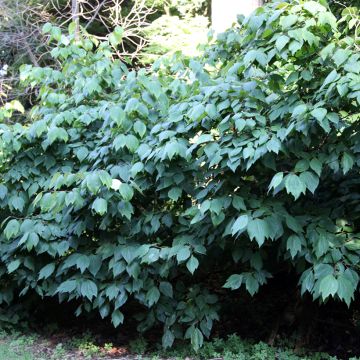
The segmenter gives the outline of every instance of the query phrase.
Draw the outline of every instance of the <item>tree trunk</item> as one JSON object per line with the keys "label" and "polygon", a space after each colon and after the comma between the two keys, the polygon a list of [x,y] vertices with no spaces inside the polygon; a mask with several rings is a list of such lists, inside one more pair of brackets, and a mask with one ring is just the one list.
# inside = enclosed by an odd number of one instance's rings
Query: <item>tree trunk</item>
{"label": "tree trunk", "polygon": [[252,13],[255,9],[263,4],[265,0],[212,0],[211,9],[212,29],[217,33],[222,32],[231,27],[231,26],[237,19],[237,15],[243,14],[241,15],[247,16]]}
{"label": "tree trunk", "polygon": [[72,0],[72,5],[71,9],[72,13],[72,20],[75,24],[75,38],[78,38],[79,34],[79,5],[78,0]]}

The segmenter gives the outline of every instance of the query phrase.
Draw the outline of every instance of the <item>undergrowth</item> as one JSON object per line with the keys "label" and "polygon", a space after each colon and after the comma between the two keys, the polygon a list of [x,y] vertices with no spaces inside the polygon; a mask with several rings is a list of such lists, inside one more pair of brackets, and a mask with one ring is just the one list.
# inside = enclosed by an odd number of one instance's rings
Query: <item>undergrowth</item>
{"label": "undergrowth", "polygon": [[[294,350],[294,346],[291,340],[279,340],[275,347],[262,342],[256,342],[242,339],[235,334],[229,336],[225,339],[216,338],[210,342],[205,342],[203,347],[197,353],[186,343],[179,344],[170,350],[164,350],[159,346],[159,350],[154,350],[154,346],[149,343],[146,339],[141,337],[134,339],[125,347],[126,351],[120,357],[118,348],[111,343],[99,344],[92,333],[88,331],[81,335],[71,339],[62,339],[63,342],[55,343],[50,339],[38,334],[24,334],[16,331],[8,332],[1,331],[0,336],[0,360],[51,360],[110,359],[116,357],[116,359],[157,360],[169,359],[178,360],[206,360],[211,359],[234,360],[340,360],[340,358],[321,352],[311,352],[304,350]],[[360,360],[358,357],[352,357],[347,360]]]}

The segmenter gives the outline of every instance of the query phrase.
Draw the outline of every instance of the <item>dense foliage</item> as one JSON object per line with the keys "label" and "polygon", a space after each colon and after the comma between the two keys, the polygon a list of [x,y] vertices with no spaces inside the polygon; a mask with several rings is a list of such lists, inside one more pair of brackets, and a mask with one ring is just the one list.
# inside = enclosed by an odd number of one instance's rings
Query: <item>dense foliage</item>
{"label": "dense foliage", "polygon": [[110,316],[115,327],[123,322],[122,306],[133,299],[145,310],[136,316],[140,332],[162,323],[164,329],[163,346],[171,346],[175,338],[190,338],[196,350],[208,335],[222,305],[215,293],[223,286],[231,291],[244,287],[252,296],[272,276],[285,269],[297,271],[302,294],[307,292],[321,302],[333,297],[350,304],[358,287],[360,198],[359,193],[360,140],[359,136],[360,64],[358,29],[359,19],[353,15],[337,20],[331,12],[317,2],[300,0],[289,3],[274,3],[260,9],[237,28],[224,34],[208,49],[203,59],[183,60],[181,56],[155,65],[152,71],[130,71],[119,61],[112,61],[110,47],[122,39],[118,29],[102,44],[91,38],[74,39],[72,24],[69,35],[63,35],[57,27],[46,25],[45,29],[58,44],[51,55],[62,64],[61,70],[24,66],[21,79],[39,90],[39,103],[31,109],[31,125],[1,124],[2,165],[0,190],[2,226],[0,258],[1,289],[0,300],[4,306],[33,293],[43,297],[58,297],[60,301],[79,301],[78,312],[98,310],[103,318]]}

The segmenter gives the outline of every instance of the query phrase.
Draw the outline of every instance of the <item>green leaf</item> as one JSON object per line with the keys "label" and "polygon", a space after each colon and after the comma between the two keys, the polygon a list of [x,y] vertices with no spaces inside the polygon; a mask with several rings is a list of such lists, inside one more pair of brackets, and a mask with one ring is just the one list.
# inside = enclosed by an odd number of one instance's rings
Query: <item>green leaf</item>
{"label": "green leaf", "polygon": [[81,161],[85,160],[89,153],[88,149],[85,147],[81,147],[77,149],[76,149],[75,153],[80,162],[83,162]]}
{"label": "green leaf", "polygon": [[106,296],[109,300],[113,300],[116,299],[119,294],[120,290],[120,288],[115,284],[113,284],[107,287],[105,292]]}
{"label": "green leaf", "polygon": [[92,255],[88,257],[90,258],[90,263],[88,267],[88,271],[94,276],[96,276],[100,269],[102,265],[102,263],[101,256],[97,255]]}
{"label": "green leaf", "polygon": [[118,310],[114,310],[116,311],[113,311],[111,318],[112,323],[116,329],[120,324],[122,324],[124,320],[124,316],[123,313]]}
{"label": "green leaf", "polygon": [[302,246],[302,242],[300,237],[296,235],[292,235],[288,237],[287,241],[287,245],[286,247],[288,251],[289,249],[292,258],[296,258],[295,257],[301,250]]}
{"label": "green leaf", "polygon": [[52,275],[55,270],[55,263],[50,263],[45,266],[40,270],[38,279],[40,280],[42,279],[46,279],[50,277],[50,275]]}
{"label": "green leaf", "polygon": [[69,22],[68,29],[69,34],[74,34],[77,28],[77,25],[75,21],[72,21],[70,24]]}
{"label": "green leaf", "polygon": [[14,100],[7,104],[11,104],[11,107],[12,109],[17,111],[23,114],[25,111],[25,110],[22,104],[17,100]]}
{"label": "green leaf", "polygon": [[14,260],[7,265],[8,273],[11,273],[17,270],[19,267],[21,263],[20,260]]}
{"label": "green leaf", "polygon": [[232,274],[227,280],[224,286],[222,287],[226,288],[230,288],[231,290],[235,290],[239,288],[240,288],[241,285],[243,280],[243,275],[236,274]]}
{"label": "green leaf", "polygon": [[187,260],[186,266],[191,274],[193,274],[198,267],[199,266],[199,262],[197,258],[193,256],[192,255],[188,261]]}
{"label": "green leaf", "polygon": [[242,215],[238,217],[232,226],[231,231],[232,229],[232,234],[233,236],[237,233],[244,231],[248,225],[249,219],[248,215]]}
{"label": "green leaf", "polygon": [[37,233],[32,232],[28,234],[30,235],[29,236],[26,243],[28,251],[29,251],[33,248],[37,246],[39,242],[39,237]]}
{"label": "green leaf", "polygon": [[175,188],[170,189],[168,193],[169,198],[175,201],[177,201],[180,197],[182,193],[182,189],[178,187],[173,187]]}
{"label": "green leaf", "polygon": [[282,16],[280,19],[280,24],[284,30],[289,28],[297,22],[298,18],[298,16],[292,14],[287,16]]}
{"label": "green leaf", "polygon": [[322,60],[324,60],[326,59],[333,54],[334,48],[337,46],[333,43],[330,43],[321,50],[319,54]]}
{"label": "green leaf", "polygon": [[146,131],[146,125],[141,121],[139,120],[135,122],[134,127],[134,131],[142,137],[145,135]]}
{"label": "green leaf", "polygon": [[[303,44],[301,42],[294,40],[293,39],[288,47],[292,55],[296,54],[297,51],[301,49]],[[289,79],[290,81],[290,76]]]}
{"label": "green leaf", "polygon": [[170,161],[171,160],[174,156],[179,154],[179,145],[177,141],[169,141],[166,145],[164,151],[164,152]]}
{"label": "green leaf", "polygon": [[225,214],[222,212],[220,212],[220,214],[211,213],[211,218],[212,222],[215,227],[222,223],[223,222],[225,218]]}
{"label": "green leaf", "polygon": [[129,151],[133,153],[138,149],[139,145],[139,140],[133,135],[127,135],[125,138],[125,145],[129,150]]}
{"label": "green leaf", "polygon": [[103,185],[107,187],[107,188],[111,188],[112,184],[112,179],[108,172],[102,170],[98,172],[99,177],[102,184]]}
{"label": "green leaf", "polygon": [[274,189],[280,185],[283,179],[283,172],[278,172],[280,173],[275,174],[272,179],[269,185],[268,189],[269,191],[273,188]]}
{"label": "green leaf", "polygon": [[122,41],[124,31],[122,27],[117,26],[114,31],[108,36],[110,44],[114,47],[117,47]]}
{"label": "green leaf", "polygon": [[246,121],[243,119],[236,119],[235,122],[235,126],[237,131],[240,132],[244,129],[246,125]]}
{"label": "green leaf", "polygon": [[325,79],[323,84],[322,87],[324,87],[329,84],[335,81],[339,76],[339,74],[335,71],[337,70],[333,70],[333,71],[329,73],[329,74]]}
{"label": "green leaf", "polygon": [[50,144],[52,144],[57,140],[61,140],[65,142],[67,142],[69,138],[68,134],[65,129],[54,126],[55,127],[50,128],[48,132],[48,139]]}
{"label": "green leaf", "polygon": [[139,173],[143,171],[144,167],[143,163],[142,162],[138,162],[136,163],[132,166],[130,171],[132,176],[134,177]]}
{"label": "green leaf", "polygon": [[118,191],[119,190],[122,183],[119,179],[113,179],[111,180],[111,184],[110,188],[116,191]]}
{"label": "green leaf", "polygon": [[20,225],[19,221],[15,219],[11,219],[7,224],[4,230],[5,237],[8,239],[10,239],[18,235],[18,234],[20,230]]}
{"label": "green leaf", "polygon": [[349,306],[354,297],[354,293],[356,289],[356,288],[352,282],[346,277],[344,275],[340,275],[337,279],[338,285],[337,294],[341,300],[345,301],[345,303]]}
{"label": "green leaf", "polygon": [[341,48],[336,50],[332,58],[335,63],[337,66],[338,67],[340,66],[347,61],[351,53],[349,50],[341,49]]}
{"label": "green leaf", "polygon": [[346,174],[350,170],[352,169],[354,165],[354,161],[353,156],[346,152],[345,151],[341,159],[341,164],[343,169],[343,173]]}
{"label": "green leaf", "polygon": [[172,285],[169,282],[163,281],[161,283],[160,281],[159,288],[160,292],[166,296],[170,297],[171,299],[173,296],[173,289]]}
{"label": "green leaf", "polygon": [[215,119],[219,114],[218,112],[215,104],[207,104],[205,108],[207,114],[210,118]]}
{"label": "green leaf", "polygon": [[110,308],[109,304],[106,303],[100,307],[99,312],[102,319],[103,319],[108,316],[110,312]]}
{"label": "green leaf", "polygon": [[60,41],[62,33],[61,35],[61,29],[57,26],[52,26],[50,30],[50,33],[53,38],[57,41]]}
{"label": "green leaf", "polygon": [[303,231],[303,230],[300,223],[297,218],[296,218],[292,216],[287,215],[286,218],[286,225],[293,231],[297,233],[302,233]]}
{"label": "green leaf", "polygon": [[191,253],[189,248],[188,246],[184,246],[180,248],[176,256],[178,262],[182,262],[186,260],[190,257]]}
{"label": "green leaf", "polygon": [[320,177],[322,170],[322,162],[320,161],[316,158],[315,158],[310,161],[310,166],[313,171]]}
{"label": "green leaf", "polygon": [[250,220],[247,227],[247,231],[249,236],[251,240],[255,239],[260,247],[262,246],[264,242],[266,237],[268,236],[269,230],[267,222],[261,219],[253,219],[255,220]]}
{"label": "green leaf", "polygon": [[268,150],[273,152],[277,154],[278,154],[281,148],[281,143],[276,137],[272,137],[270,141],[266,144],[266,146]]}
{"label": "green leaf", "polygon": [[321,295],[323,300],[327,299],[330,296],[334,297],[338,290],[339,286],[338,282],[335,277],[331,274],[329,274],[320,280],[319,291]]}
{"label": "green leaf", "polygon": [[120,194],[125,201],[130,201],[133,197],[134,193],[133,188],[129,185],[125,183],[121,183],[119,189]]}
{"label": "green leaf", "polygon": [[90,192],[94,194],[96,194],[99,190],[102,184],[99,175],[96,173],[91,173],[87,175],[86,180],[86,185]]}
{"label": "green leaf", "polygon": [[317,188],[319,184],[319,178],[313,173],[309,171],[306,171],[302,173],[301,172],[300,177],[301,181],[304,183],[311,193],[315,194],[314,193]]}
{"label": "green leaf", "polygon": [[164,332],[162,339],[162,344],[165,349],[172,347],[173,343],[174,343],[175,337],[172,331],[168,329]]}
{"label": "green leaf", "polygon": [[196,104],[191,110],[189,114],[190,119],[195,122],[200,121],[204,115],[205,113],[205,108],[203,104]]}
{"label": "green leaf", "polygon": [[28,233],[30,232],[25,232],[21,238],[18,243],[18,247],[19,246],[27,242],[30,234]]}
{"label": "green leaf", "polygon": [[59,287],[57,288],[57,292],[62,293],[69,293],[73,292],[76,288],[77,284],[76,280],[66,280],[65,282],[61,283]]}
{"label": "green leaf", "polygon": [[92,209],[97,213],[102,216],[103,215],[107,212],[107,202],[105,199],[101,198],[97,198],[93,203],[92,205]]}
{"label": "green leaf", "polygon": [[151,248],[142,258],[142,259],[141,263],[145,263],[150,264],[155,262],[158,261],[158,260],[160,256],[160,250],[155,248]]}
{"label": "green leaf", "polygon": [[324,25],[328,24],[333,28],[331,29],[337,30],[337,20],[335,16],[329,12],[322,12],[322,10],[319,14],[318,21],[318,23]]}
{"label": "green leaf", "polygon": [[50,32],[52,28],[52,24],[50,23],[45,23],[42,28],[42,32],[44,33],[48,33]]}
{"label": "green leaf", "polygon": [[150,289],[147,293],[145,298],[149,307],[153,306],[156,302],[157,303],[160,297],[160,293],[159,289],[155,286],[154,286],[150,288]]}
{"label": "green leaf", "polygon": [[213,141],[213,136],[209,134],[204,134],[200,135],[196,140],[196,143],[199,144],[200,144]]}
{"label": "green leaf", "polygon": [[138,254],[136,250],[135,246],[131,245],[129,246],[124,246],[121,251],[121,253],[127,263],[130,264],[138,255]]}
{"label": "green leaf", "polygon": [[301,160],[300,160],[296,163],[294,171],[297,172],[303,172],[308,170],[309,168],[309,164],[308,160],[304,159],[303,159]]}
{"label": "green leaf", "polygon": [[252,296],[258,291],[259,287],[259,283],[257,279],[251,274],[248,274],[245,281],[246,289],[250,294]]}
{"label": "green leaf", "polygon": [[96,285],[93,281],[86,279],[82,281],[80,287],[80,292],[83,297],[85,297],[91,301],[93,298],[97,296],[98,292],[97,286]]}
{"label": "green leaf", "polygon": [[324,119],[327,114],[327,110],[324,108],[319,107],[311,111],[311,115],[314,117],[321,123],[323,119]]}
{"label": "green leaf", "polygon": [[244,199],[236,195],[233,196],[232,204],[235,209],[239,211],[243,210],[246,211],[247,209],[245,204]]}
{"label": "green leaf", "polygon": [[288,194],[292,194],[293,195],[295,200],[299,198],[300,194],[303,193],[305,194],[306,189],[306,185],[305,184],[297,175],[293,174],[288,174],[285,178],[285,186]]}
{"label": "green leaf", "polygon": [[329,240],[327,237],[327,233],[326,233],[322,231],[319,235],[314,245],[315,245],[315,253],[318,258],[319,258],[327,252],[329,248]]}
{"label": "green leaf", "polygon": [[114,106],[110,108],[110,118],[115,121],[117,125],[122,125],[125,119],[125,113],[121,106]]}
{"label": "green leaf", "polygon": [[128,148],[129,151],[133,153],[138,149],[139,145],[139,140],[133,135],[128,135],[120,134],[114,139],[113,144],[114,147],[116,151],[125,147]]}
{"label": "green leaf", "polygon": [[290,40],[290,38],[289,37],[285,35],[281,35],[281,36],[277,38],[275,45],[279,52],[280,51],[286,46],[286,45]]}
{"label": "green leaf", "polygon": [[7,194],[8,192],[7,187],[5,185],[1,184],[0,185],[0,199],[3,200]]}
{"label": "green leaf", "polygon": [[204,339],[202,332],[197,328],[194,328],[194,329],[191,334],[191,343],[196,353],[201,347],[202,347]]}
{"label": "green leaf", "polygon": [[25,204],[25,202],[23,198],[19,196],[12,196],[9,200],[9,205],[11,205],[14,209],[19,211],[23,211]]}
{"label": "green leaf", "polygon": [[348,250],[352,251],[356,251],[360,250],[360,240],[354,239],[356,240],[351,240],[345,243],[344,245]]}
{"label": "green leaf", "polygon": [[83,273],[90,265],[90,258],[86,255],[82,255],[78,255],[78,256],[76,260],[76,265],[79,270],[80,268],[81,273]]}

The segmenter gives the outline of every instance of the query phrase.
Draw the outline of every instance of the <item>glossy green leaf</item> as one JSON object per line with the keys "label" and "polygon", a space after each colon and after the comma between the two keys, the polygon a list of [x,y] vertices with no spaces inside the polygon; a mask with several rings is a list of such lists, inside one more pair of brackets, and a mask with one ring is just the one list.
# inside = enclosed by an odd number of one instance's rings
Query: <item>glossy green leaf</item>
{"label": "glossy green leaf", "polygon": [[188,261],[187,261],[186,265],[189,271],[193,274],[195,271],[199,266],[199,262],[197,258],[193,256],[192,255]]}
{"label": "glossy green leaf", "polygon": [[91,301],[94,297],[96,297],[98,293],[98,289],[96,285],[93,281],[89,280],[83,280],[81,283],[80,288],[80,292],[83,297],[85,297]]}
{"label": "glossy green leaf", "polygon": [[50,275],[52,275],[55,270],[55,264],[53,263],[49,263],[51,264],[48,264],[41,269],[39,273],[39,280],[44,279],[46,279],[50,277]]}
{"label": "glossy green leaf", "polygon": [[248,215],[242,215],[238,217],[232,226],[232,235],[234,235],[246,229],[249,219]]}
{"label": "glossy green leaf", "polygon": [[301,178],[294,174],[290,174],[285,177],[285,187],[287,191],[288,194],[292,194],[295,200],[298,199],[301,194],[301,193],[305,193],[306,189],[306,185],[305,184],[301,179]]}
{"label": "glossy green leaf", "polygon": [[266,237],[268,237],[269,230],[267,222],[261,219],[253,219],[255,220],[250,220],[247,227],[247,231],[249,236],[251,240],[255,239],[259,246],[262,246],[264,242]]}
{"label": "glossy green leaf", "polygon": [[107,211],[107,202],[105,199],[101,198],[97,198],[94,202],[92,206],[92,209],[97,213],[100,215],[104,215]]}
{"label": "glossy green leaf", "polygon": [[320,281],[319,293],[320,291],[323,300],[327,299],[330,296],[334,297],[338,290],[339,285],[337,279],[331,274],[326,276]]}

